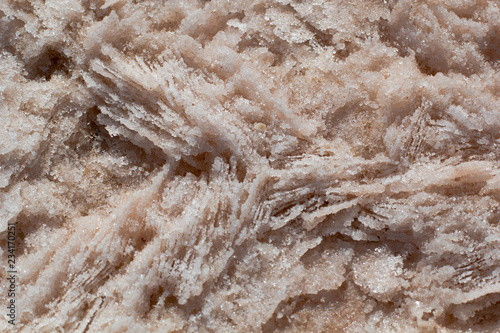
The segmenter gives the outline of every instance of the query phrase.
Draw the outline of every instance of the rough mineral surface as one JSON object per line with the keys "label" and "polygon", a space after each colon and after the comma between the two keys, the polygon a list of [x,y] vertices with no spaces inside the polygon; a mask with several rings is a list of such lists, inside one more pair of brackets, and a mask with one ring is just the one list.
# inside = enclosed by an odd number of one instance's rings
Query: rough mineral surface
{"label": "rough mineral surface", "polygon": [[[500,2],[496,0],[211,0],[147,1],[101,0],[0,0],[0,179],[1,309],[0,331],[41,332],[487,332],[500,331]],[[15,327],[6,322],[7,222],[16,223],[17,314]]]}

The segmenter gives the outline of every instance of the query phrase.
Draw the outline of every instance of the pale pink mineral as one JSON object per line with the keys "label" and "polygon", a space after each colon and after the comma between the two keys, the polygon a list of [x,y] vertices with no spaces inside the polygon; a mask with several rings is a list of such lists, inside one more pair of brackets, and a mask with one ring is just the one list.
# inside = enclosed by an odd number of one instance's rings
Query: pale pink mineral
{"label": "pale pink mineral", "polygon": [[[491,332],[500,330],[500,2],[496,0],[254,0],[143,0],[0,0],[0,179],[1,309],[0,331],[49,332]],[[16,228],[16,326],[8,323],[8,223]]]}

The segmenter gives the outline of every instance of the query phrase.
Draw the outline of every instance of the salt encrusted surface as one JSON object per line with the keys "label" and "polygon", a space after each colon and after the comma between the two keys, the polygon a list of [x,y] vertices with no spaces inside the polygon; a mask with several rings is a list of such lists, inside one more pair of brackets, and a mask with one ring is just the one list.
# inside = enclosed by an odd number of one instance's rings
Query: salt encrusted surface
{"label": "salt encrusted surface", "polygon": [[[314,0],[236,1],[0,0],[0,198],[2,262],[6,262],[7,221],[18,222],[18,330],[25,332],[269,332],[273,330],[295,332],[411,332],[500,331],[500,72],[500,1]],[[5,299],[5,271],[2,266],[1,298]],[[0,331],[12,329],[3,319]]]}

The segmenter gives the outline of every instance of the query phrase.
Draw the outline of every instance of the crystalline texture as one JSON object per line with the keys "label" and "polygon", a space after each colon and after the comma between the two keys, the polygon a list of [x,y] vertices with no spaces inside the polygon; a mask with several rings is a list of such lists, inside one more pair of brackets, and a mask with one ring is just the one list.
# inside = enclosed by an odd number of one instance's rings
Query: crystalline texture
{"label": "crystalline texture", "polygon": [[[479,332],[500,330],[500,10],[498,1],[378,0],[333,1],[265,0],[160,1],[90,0],[5,0],[0,2],[0,237],[2,263],[7,261],[7,223],[16,222],[18,283],[16,330],[24,332],[266,332],[277,331],[300,332]],[[7,294],[6,271],[1,270],[1,301]],[[0,321],[0,332],[14,329],[5,321]]]}

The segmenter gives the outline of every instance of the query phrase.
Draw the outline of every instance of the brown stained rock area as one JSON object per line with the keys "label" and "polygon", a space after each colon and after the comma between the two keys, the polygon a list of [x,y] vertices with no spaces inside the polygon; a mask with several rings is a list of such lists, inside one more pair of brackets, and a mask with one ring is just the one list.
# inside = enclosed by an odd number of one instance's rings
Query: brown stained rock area
{"label": "brown stained rock area", "polygon": [[[17,223],[18,322],[14,329],[1,319],[0,331],[45,332],[489,332],[500,330],[500,84],[499,59],[500,2],[492,0],[471,1],[405,0],[305,1],[283,0],[235,1],[5,0],[0,3],[0,240],[2,263],[7,261],[7,222]],[[7,293],[6,272],[1,269],[1,301]]]}

